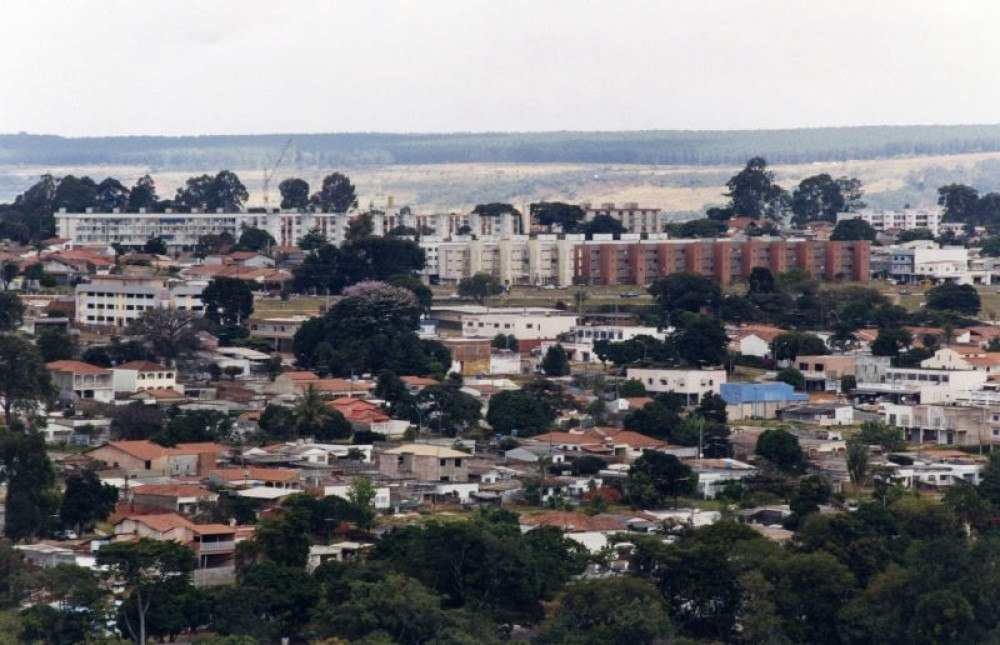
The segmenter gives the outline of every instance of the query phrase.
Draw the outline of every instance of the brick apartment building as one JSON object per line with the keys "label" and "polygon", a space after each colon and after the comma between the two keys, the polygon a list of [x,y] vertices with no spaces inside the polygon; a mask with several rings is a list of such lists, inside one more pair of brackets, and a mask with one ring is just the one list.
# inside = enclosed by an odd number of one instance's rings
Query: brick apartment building
{"label": "brick apartment building", "polygon": [[736,281],[745,280],[755,267],[766,267],[776,274],[795,268],[803,269],[818,279],[869,282],[870,243],[866,241],[828,241],[765,239],[756,238],[745,240],[692,240],[594,241],[577,244],[574,249],[574,281],[578,284],[611,285],[645,285],[658,277],[680,272],[690,272],[712,277],[724,286]]}

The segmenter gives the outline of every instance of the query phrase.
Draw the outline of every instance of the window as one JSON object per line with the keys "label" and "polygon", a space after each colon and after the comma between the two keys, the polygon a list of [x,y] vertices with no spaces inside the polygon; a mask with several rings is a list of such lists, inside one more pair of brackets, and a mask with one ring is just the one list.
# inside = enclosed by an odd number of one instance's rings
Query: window
{"label": "window", "polygon": [[445,459],[440,459],[439,462],[440,467],[445,467],[447,464],[447,460]]}
{"label": "window", "polygon": [[461,458],[457,458],[454,462],[455,467],[461,467],[462,465],[462,460]]}

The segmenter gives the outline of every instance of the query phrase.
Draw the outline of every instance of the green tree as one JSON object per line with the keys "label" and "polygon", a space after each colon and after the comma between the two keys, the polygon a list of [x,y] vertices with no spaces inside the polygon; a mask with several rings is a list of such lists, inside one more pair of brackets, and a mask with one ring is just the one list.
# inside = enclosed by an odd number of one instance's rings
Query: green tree
{"label": "green tree", "polygon": [[747,161],[745,168],[727,182],[728,191],[726,195],[730,200],[729,209],[733,214],[754,219],[765,217],[773,219],[780,219],[787,206],[788,198],[786,191],[774,182],[774,173],[768,169],[766,160],[761,157],[754,157]]}
{"label": "green tree", "polygon": [[868,446],[862,442],[855,439],[847,441],[846,452],[846,465],[851,482],[857,486],[863,486],[866,481],[867,473],[869,462],[869,455]]}
{"label": "green tree", "polygon": [[114,209],[124,209],[128,201],[129,191],[119,180],[108,177],[97,185],[94,202],[94,209],[99,212],[110,212]]}
{"label": "green tree", "polygon": [[374,235],[374,222],[372,212],[362,212],[350,219],[345,235],[345,239],[349,242],[355,242],[370,238]]}
{"label": "green tree", "polygon": [[307,252],[312,252],[329,245],[329,242],[323,234],[317,230],[311,230],[298,240],[297,244],[300,249]]}
{"label": "green tree", "polygon": [[249,197],[249,193],[236,174],[228,170],[222,170],[214,176],[204,175],[189,178],[186,182],[185,186],[178,189],[174,199],[174,204],[177,208],[188,209],[198,209],[209,212],[215,211],[220,209],[224,212],[238,212]]}
{"label": "green tree", "polygon": [[581,206],[559,202],[540,202],[530,204],[529,211],[532,221],[543,226],[558,226],[566,233],[575,232],[585,216],[585,212]]}
{"label": "green tree", "polygon": [[577,582],[567,588],[554,615],[543,625],[536,642],[544,644],[575,643],[581,645],[613,644],[618,645],[638,645],[665,642],[671,636],[672,628],[667,609],[657,590],[646,581],[628,577],[618,577],[608,579]]}
{"label": "green tree", "polygon": [[417,275],[409,274],[393,276],[388,282],[393,286],[404,288],[412,292],[416,298],[424,315],[429,315],[431,307],[433,303],[433,292]]}
{"label": "green tree", "polygon": [[253,294],[247,282],[240,279],[221,276],[212,279],[202,292],[201,298],[205,308],[205,317],[220,325],[237,326],[242,324],[249,318],[253,311]]}
{"label": "green tree", "polygon": [[786,332],[775,337],[770,344],[770,349],[775,360],[793,360],[800,355],[824,355],[829,353],[827,346],[819,337],[813,334],[798,332]]}
{"label": "green tree", "polygon": [[692,365],[720,365],[725,361],[727,354],[728,337],[720,321],[714,317],[688,313],[682,313],[678,321],[678,328],[672,338],[673,344],[680,358]]}
{"label": "green tree", "polygon": [[278,187],[282,199],[280,205],[281,209],[298,210],[306,209],[309,205],[310,186],[305,180],[298,178],[289,178],[281,181]]}
{"label": "green tree", "polygon": [[898,356],[901,351],[910,346],[913,340],[910,332],[904,328],[884,328],[879,330],[876,340],[872,342],[871,347],[872,354],[876,356],[888,356],[893,357]]}
{"label": "green tree", "polygon": [[609,215],[601,214],[583,224],[581,231],[590,238],[596,234],[611,234],[617,236],[628,231],[623,224],[617,219]]}
{"label": "green tree", "polygon": [[780,469],[787,471],[795,471],[801,469],[805,463],[805,456],[801,449],[798,439],[795,435],[781,428],[771,428],[764,431],[758,438],[755,448],[755,454],[766,459]]}
{"label": "green tree", "polygon": [[457,289],[458,294],[464,298],[471,298],[481,305],[485,304],[489,298],[502,294],[504,289],[501,283],[495,276],[485,273],[478,273],[459,281]]}
{"label": "green tree", "polygon": [[791,209],[794,215],[793,222],[799,225],[816,220],[835,222],[837,214],[859,209],[865,205],[860,202],[862,193],[860,180],[843,177],[836,179],[825,173],[803,179],[793,193],[791,199]]}
{"label": "green tree", "polygon": [[147,618],[151,605],[159,600],[157,590],[165,580],[176,577],[188,581],[195,564],[194,555],[188,547],[171,541],[156,541],[143,538],[135,542],[122,542],[105,545],[97,553],[97,563],[105,566],[122,582],[132,601],[124,606],[124,621],[130,634],[138,645],[145,645],[147,638]]}
{"label": "green tree", "polygon": [[33,414],[38,403],[50,400],[56,394],[49,373],[40,355],[34,346],[18,336],[9,334],[0,334],[0,396],[3,402],[5,424],[9,429],[13,426],[16,413]]}
{"label": "green tree", "polygon": [[272,247],[276,246],[276,242],[270,233],[262,229],[254,227],[245,227],[242,231],[236,246],[236,250],[259,252],[268,252]]}
{"label": "green tree", "polygon": [[831,241],[854,241],[865,240],[873,242],[876,240],[877,233],[873,227],[861,218],[856,218],[852,219],[843,219],[837,223],[830,237]]}
{"label": "green tree", "polygon": [[141,338],[152,353],[172,364],[179,357],[192,353],[198,348],[199,344],[194,327],[195,318],[189,312],[173,309],[148,308],[137,318],[131,321],[126,329],[128,335]]}
{"label": "green tree", "polygon": [[897,235],[896,242],[899,244],[920,240],[934,240],[934,235],[928,228],[916,228],[902,231]]}
{"label": "green tree", "polygon": [[658,400],[646,404],[640,409],[629,412],[623,419],[624,428],[652,437],[667,440],[671,439],[681,423],[678,411]]}
{"label": "green tree", "polygon": [[643,397],[647,395],[647,392],[642,382],[636,379],[628,379],[616,385],[617,395],[624,398],[630,398]]}
{"label": "green tree", "polygon": [[64,327],[52,327],[42,330],[36,337],[35,342],[42,360],[47,363],[55,361],[72,359],[76,358],[78,348],[75,338],[70,335]]}
{"label": "green tree", "polygon": [[[20,298],[15,292],[7,291],[6,283],[10,283],[5,277],[5,284],[4,291],[0,293],[0,331],[12,331],[16,329],[22,324],[25,308]],[[6,276],[6,266],[17,266],[8,264],[4,266]]]}
{"label": "green tree", "polygon": [[796,390],[801,391],[805,390],[806,384],[805,378],[801,371],[794,367],[786,367],[777,372],[775,377],[775,381],[786,383],[790,385]]}
{"label": "green tree", "polygon": [[82,535],[93,527],[96,522],[105,520],[114,509],[118,498],[118,491],[115,487],[102,483],[93,469],[87,469],[78,473],[67,476],[65,482],[65,488],[59,511],[60,522],[65,526],[74,528],[78,535]]}
{"label": "green tree", "polygon": [[[662,504],[665,497],[676,498],[681,495],[691,495],[697,488],[697,477],[688,466],[672,455],[655,451],[644,452],[632,465],[629,471],[626,487],[629,499],[633,504],[641,506]],[[644,489],[649,484],[655,493],[651,498]]]}
{"label": "green tree", "polygon": [[769,558],[762,566],[764,574],[773,587],[775,606],[782,623],[783,630],[793,642],[806,643],[839,643],[839,636],[831,626],[835,625],[838,613],[851,598],[855,591],[856,582],[849,569],[827,553],[818,552],[806,554],[797,554]]}
{"label": "green tree", "polygon": [[159,198],[156,192],[155,183],[151,176],[147,174],[139,178],[129,191],[126,209],[130,212],[137,212],[142,208],[152,213],[156,208]]}
{"label": "green tree", "polygon": [[994,509],[1000,509],[1000,452],[991,452],[989,456],[989,460],[982,474],[978,490],[981,497],[986,500],[992,505]]}
{"label": "green tree", "polygon": [[653,296],[662,312],[665,320],[672,320],[682,311],[697,313],[703,310],[718,311],[721,301],[721,293],[719,285],[712,279],[693,273],[676,273],[665,277],[657,278],[649,288],[649,293]]}
{"label": "green tree", "polygon": [[979,195],[977,190],[966,185],[958,184],[949,184],[938,188],[938,204],[944,207],[944,221],[961,222],[969,222],[974,216],[979,200]]}
{"label": "green tree", "polygon": [[570,366],[567,354],[563,347],[559,343],[550,347],[546,352],[541,362],[540,367],[546,376],[567,376],[570,372]]}
{"label": "green tree", "polygon": [[886,451],[895,451],[904,448],[904,438],[902,429],[898,427],[889,425],[879,421],[867,421],[861,424],[859,432],[855,435],[855,439],[866,445],[879,445]]}
{"label": "green tree", "polygon": [[110,428],[111,436],[116,440],[136,440],[149,439],[162,431],[166,420],[163,413],[157,406],[147,405],[137,401],[126,406],[116,407],[111,414],[111,424]]}
{"label": "green tree", "polygon": [[357,510],[358,514],[356,521],[359,527],[366,530],[371,529],[374,525],[376,512],[374,504],[377,491],[370,478],[363,477],[356,477],[352,482],[348,494],[348,498],[351,503]]}
{"label": "green tree", "polygon": [[297,438],[294,411],[286,406],[272,403],[268,403],[262,413],[258,423],[261,431],[267,436],[274,439],[285,440]]}
{"label": "green tree", "polygon": [[337,171],[323,178],[321,189],[311,197],[311,202],[319,207],[325,212],[344,212],[357,207],[357,201],[355,187],[347,176]]}
{"label": "green tree", "polygon": [[168,252],[167,246],[164,240],[159,237],[150,237],[143,246],[142,250],[144,253],[156,255],[166,255]]}
{"label": "green tree", "polygon": [[926,305],[927,309],[953,311],[971,316],[978,314],[981,306],[980,296],[974,287],[970,285],[959,285],[954,283],[946,282],[927,290],[926,295]]}
{"label": "green tree", "polygon": [[508,435],[516,433],[518,437],[531,436],[545,432],[553,423],[555,415],[552,409],[540,398],[524,391],[509,390],[496,393],[490,399],[486,420],[497,434]]}
{"label": "green tree", "polygon": [[459,384],[449,381],[438,385],[433,385],[425,388],[417,395],[416,406],[423,411],[423,418],[430,427],[448,436],[456,436],[465,432],[478,425],[481,417],[481,403],[477,398],[462,391]]}

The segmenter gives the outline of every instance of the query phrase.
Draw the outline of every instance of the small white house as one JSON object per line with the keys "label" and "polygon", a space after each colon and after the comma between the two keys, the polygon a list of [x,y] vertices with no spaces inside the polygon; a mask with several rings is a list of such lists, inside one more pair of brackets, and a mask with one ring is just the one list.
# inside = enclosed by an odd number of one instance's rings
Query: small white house
{"label": "small white house", "polygon": [[636,368],[628,368],[626,378],[639,380],[645,387],[646,391],[655,393],[670,392],[685,395],[691,405],[697,404],[705,394],[711,393],[716,395],[720,394],[721,385],[726,383],[727,375],[725,369],[704,369]]}

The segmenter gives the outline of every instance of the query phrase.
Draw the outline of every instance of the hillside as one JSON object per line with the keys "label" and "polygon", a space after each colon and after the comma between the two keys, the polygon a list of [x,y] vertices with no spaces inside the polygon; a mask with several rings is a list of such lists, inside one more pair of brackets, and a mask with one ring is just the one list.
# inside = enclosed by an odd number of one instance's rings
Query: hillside
{"label": "hillside", "polygon": [[969,126],[883,126],[746,131],[672,131],[405,134],[380,133],[294,134],[159,137],[153,136],[72,138],[30,134],[0,135],[0,164],[80,165],[85,164],[140,165],[166,169],[197,167],[255,168],[274,155],[291,135],[294,142],[292,164],[300,168],[366,164],[514,163],[583,163],[698,165],[737,164],[754,155],[764,155],[771,163],[790,163],[1000,151],[1000,125],[973,125]]}

